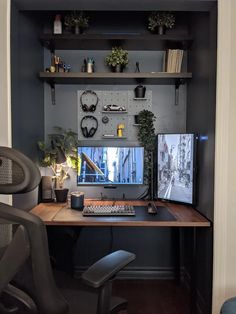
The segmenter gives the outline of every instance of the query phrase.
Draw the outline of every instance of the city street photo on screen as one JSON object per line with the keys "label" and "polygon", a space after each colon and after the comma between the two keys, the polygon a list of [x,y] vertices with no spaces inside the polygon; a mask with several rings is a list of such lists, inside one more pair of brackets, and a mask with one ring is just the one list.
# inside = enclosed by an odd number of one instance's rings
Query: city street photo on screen
{"label": "city street photo on screen", "polygon": [[144,147],[103,147],[78,147],[78,167],[77,184],[96,185],[122,185],[120,184],[130,185],[143,184],[144,151]]}
{"label": "city street photo on screen", "polygon": [[194,134],[158,134],[157,149],[157,197],[160,199],[173,201],[190,204],[193,204],[194,194],[194,147],[195,149],[194,141],[195,137]]}

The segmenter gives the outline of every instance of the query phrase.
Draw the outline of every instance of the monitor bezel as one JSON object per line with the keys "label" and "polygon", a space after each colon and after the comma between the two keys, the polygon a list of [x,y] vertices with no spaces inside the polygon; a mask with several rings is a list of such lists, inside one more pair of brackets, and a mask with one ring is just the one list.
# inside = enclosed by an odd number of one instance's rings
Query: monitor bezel
{"label": "monitor bezel", "polygon": [[78,148],[81,147],[105,147],[124,148],[142,148],[143,150],[143,182],[141,183],[115,183],[117,182],[111,183],[94,183],[82,182],[78,182],[78,169],[77,171],[76,180],[77,186],[81,186],[100,187],[108,187],[112,188],[125,187],[123,186],[130,187],[140,187],[145,186],[144,179],[144,166],[145,150],[143,146],[139,145],[131,144],[130,146],[129,144],[123,145],[117,145],[113,144],[111,145],[107,145],[91,144],[91,145],[88,143],[84,144],[81,144],[77,146],[77,154],[78,152]]}
{"label": "monitor bezel", "polygon": [[[163,133],[158,133],[156,136],[156,146],[154,160],[155,160],[154,169],[154,178],[155,176],[154,184],[155,182],[154,189],[154,196],[156,200],[173,203],[187,205],[191,206],[195,206],[196,204],[196,192],[197,172],[197,148],[198,136],[196,133],[192,132],[161,132]],[[192,174],[193,174],[192,194],[192,198],[191,202],[187,202],[176,200],[166,198],[162,198],[158,197],[158,136],[161,135],[185,135],[183,134],[192,135],[193,137],[193,170]]]}

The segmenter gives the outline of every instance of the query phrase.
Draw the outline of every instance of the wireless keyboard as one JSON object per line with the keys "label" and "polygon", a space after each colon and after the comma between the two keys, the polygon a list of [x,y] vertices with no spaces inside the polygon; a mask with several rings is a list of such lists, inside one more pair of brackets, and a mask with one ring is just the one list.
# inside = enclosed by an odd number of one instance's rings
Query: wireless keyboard
{"label": "wireless keyboard", "polygon": [[116,205],[112,206],[108,205],[103,205],[101,206],[85,206],[82,212],[83,216],[135,216],[135,211],[133,206],[123,205]]}

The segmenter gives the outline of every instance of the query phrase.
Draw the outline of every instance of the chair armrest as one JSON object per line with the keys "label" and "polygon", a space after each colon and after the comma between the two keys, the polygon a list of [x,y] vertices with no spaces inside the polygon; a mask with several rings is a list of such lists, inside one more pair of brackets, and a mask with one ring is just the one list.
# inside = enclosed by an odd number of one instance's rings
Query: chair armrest
{"label": "chair armrest", "polygon": [[112,253],[102,258],[91,266],[91,267],[82,274],[82,278],[83,280],[86,284],[95,288],[101,287],[104,283],[113,277],[123,268],[135,259],[135,254],[123,250],[119,250]]}

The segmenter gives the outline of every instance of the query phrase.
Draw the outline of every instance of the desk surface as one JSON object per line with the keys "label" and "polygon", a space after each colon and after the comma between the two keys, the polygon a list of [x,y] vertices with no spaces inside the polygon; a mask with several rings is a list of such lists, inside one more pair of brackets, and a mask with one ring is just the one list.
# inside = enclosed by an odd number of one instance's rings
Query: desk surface
{"label": "desk surface", "polygon": [[[142,218],[133,220],[130,218],[126,220],[125,218],[121,219],[118,217],[84,217],[80,211],[73,210],[66,207],[66,204],[54,203],[42,203],[38,205],[31,210],[32,213],[40,217],[46,225],[57,225],[92,226],[111,226],[156,227],[209,227],[212,223],[198,212],[191,207],[188,206],[170,203],[155,202],[157,206],[163,206],[177,219],[174,221],[161,221],[149,219],[145,219],[145,214]],[[85,202],[86,205],[90,204],[97,205],[119,205],[128,204],[136,206],[146,206],[149,201],[111,201],[91,200],[87,199]],[[144,210],[140,207],[135,210]]]}

